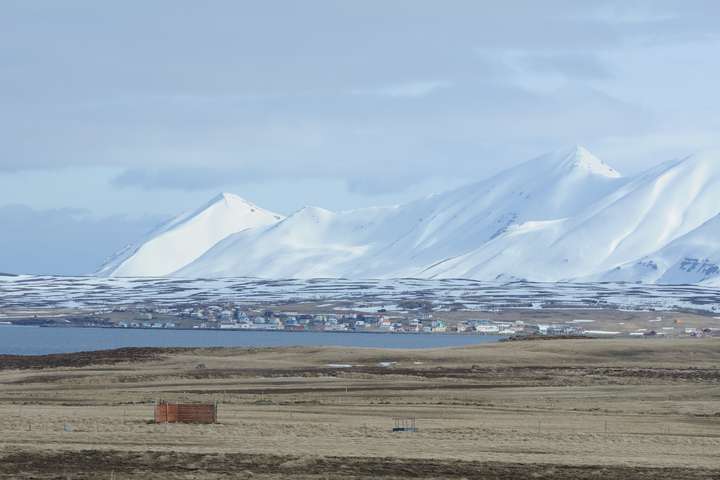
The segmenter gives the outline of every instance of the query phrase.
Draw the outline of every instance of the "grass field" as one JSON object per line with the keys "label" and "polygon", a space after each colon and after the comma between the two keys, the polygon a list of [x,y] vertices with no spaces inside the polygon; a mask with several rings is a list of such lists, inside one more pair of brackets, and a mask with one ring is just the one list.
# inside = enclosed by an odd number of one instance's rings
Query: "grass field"
{"label": "grass field", "polygon": [[[55,356],[51,358],[0,358],[0,478],[82,479],[201,478],[458,478],[503,479],[518,478],[703,479],[720,478],[720,342],[716,340],[637,340],[526,341],[456,349],[412,351],[326,348],[166,350],[125,351]],[[219,401],[218,425],[158,425],[151,423],[154,400]],[[418,433],[392,433],[393,417],[416,417]]]}

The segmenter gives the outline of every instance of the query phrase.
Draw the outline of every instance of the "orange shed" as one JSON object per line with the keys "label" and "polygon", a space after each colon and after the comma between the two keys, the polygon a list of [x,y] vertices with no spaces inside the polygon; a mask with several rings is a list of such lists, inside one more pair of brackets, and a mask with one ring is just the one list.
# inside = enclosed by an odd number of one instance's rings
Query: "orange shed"
{"label": "orange shed", "polygon": [[187,423],[210,424],[217,422],[217,403],[213,404],[198,404],[176,403],[161,401],[155,405],[155,423]]}

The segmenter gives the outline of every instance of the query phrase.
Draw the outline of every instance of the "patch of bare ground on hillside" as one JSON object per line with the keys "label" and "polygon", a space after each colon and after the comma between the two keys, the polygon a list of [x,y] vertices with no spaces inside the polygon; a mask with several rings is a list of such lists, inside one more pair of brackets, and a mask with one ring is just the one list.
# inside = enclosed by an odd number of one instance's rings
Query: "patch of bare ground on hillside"
{"label": "patch of bare ground on hillside", "polygon": [[110,365],[128,362],[141,362],[160,359],[161,356],[179,352],[184,349],[156,348],[134,347],[116,349],[80,352],[40,355],[0,355],[0,370],[19,369],[35,369],[65,367],[82,367],[94,365]]}
{"label": "patch of bare ground on hillside", "polygon": [[415,459],[345,457],[301,457],[281,455],[215,454],[196,454],[165,452],[130,452],[85,450],[76,452],[42,452],[11,454],[0,457],[0,478],[15,479],[89,479],[110,478],[181,479],[226,479],[249,478],[326,479],[330,478],[359,479],[387,478],[507,480],[525,478],[544,480],[630,480],[703,480],[718,479],[720,470],[621,466],[575,466],[544,464],[526,464]]}

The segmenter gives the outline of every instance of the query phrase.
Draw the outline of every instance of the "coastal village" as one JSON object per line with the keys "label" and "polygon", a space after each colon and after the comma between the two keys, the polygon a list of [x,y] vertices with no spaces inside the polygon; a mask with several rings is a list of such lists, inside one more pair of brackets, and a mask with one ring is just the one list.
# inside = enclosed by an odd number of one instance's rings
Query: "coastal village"
{"label": "coastal village", "polygon": [[576,336],[691,337],[720,336],[717,319],[705,316],[688,323],[677,317],[646,314],[642,321],[617,322],[610,326],[607,321],[592,319],[593,311],[587,311],[585,318],[555,315],[540,321],[525,309],[507,309],[503,320],[496,318],[501,310],[489,312],[461,310],[458,306],[440,306],[427,303],[387,306],[341,307],[331,304],[269,306],[265,305],[237,305],[229,302],[216,304],[180,304],[175,306],[144,304],[108,307],[90,312],[79,312],[16,318],[0,318],[5,323],[59,327],[93,327],[131,329],[172,329],[195,330],[316,332],[440,334],[488,335],[508,337],[535,336]]}

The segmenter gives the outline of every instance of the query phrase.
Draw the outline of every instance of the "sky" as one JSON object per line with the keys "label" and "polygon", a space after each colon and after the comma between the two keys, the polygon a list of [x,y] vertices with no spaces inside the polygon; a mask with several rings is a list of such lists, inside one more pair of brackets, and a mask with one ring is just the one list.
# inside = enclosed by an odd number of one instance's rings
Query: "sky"
{"label": "sky", "polygon": [[623,173],[634,174],[660,162],[719,147],[720,105],[716,79],[720,76],[720,1],[440,1],[407,0],[379,1],[267,0],[260,2],[169,0],[106,2],[91,0],[3,0],[0,11],[0,272],[79,274],[92,272],[104,259],[163,220],[202,204],[219,192],[233,192],[265,208],[287,215],[307,204],[337,210],[398,203],[488,177],[508,167],[558,148],[579,143]]}

